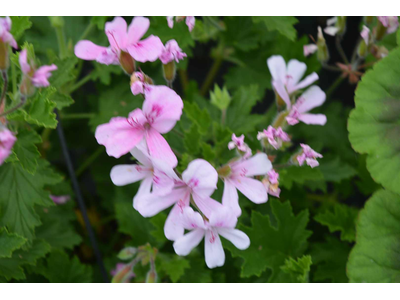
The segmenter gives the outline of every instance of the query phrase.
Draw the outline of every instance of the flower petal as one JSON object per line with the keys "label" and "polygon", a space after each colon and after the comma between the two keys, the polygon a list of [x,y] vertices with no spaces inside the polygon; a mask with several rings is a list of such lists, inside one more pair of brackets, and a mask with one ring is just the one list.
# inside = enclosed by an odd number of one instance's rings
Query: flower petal
{"label": "flower petal", "polygon": [[329,26],[325,28],[324,31],[327,34],[333,36],[337,35],[336,34],[339,30],[339,28],[337,27],[331,26]]}
{"label": "flower petal", "polygon": [[164,47],[159,37],[152,35],[147,38],[136,43],[137,44],[132,44],[127,47],[130,55],[136,60],[140,62],[145,62],[150,61],[152,62],[158,59]]}
{"label": "flower petal", "polygon": [[139,210],[137,208],[139,205],[140,200],[144,195],[148,195],[150,194],[153,183],[153,179],[152,176],[146,176],[142,181],[136,194],[133,199],[133,208],[137,210]]}
{"label": "flower petal", "polygon": [[143,104],[143,111],[145,115],[152,119],[152,127],[162,134],[169,132],[175,125],[180,118],[182,114],[183,102],[181,98],[176,92],[169,88],[165,86],[153,86],[152,89],[145,92],[145,100]]}
{"label": "flower petal", "polygon": [[150,22],[148,18],[142,17],[136,16],[138,17],[134,17],[128,29],[128,44],[134,44],[138,42],[143,36],[147,31],[150,25]]}
{"label": "flower petal", "polygon": [[146,217],[150,217],[155,215],[161,211],[169,207],[180,200],[184,201],[183,200],[187,194],[187,188],[178,188],[172,190],[169,194],[162,196],[153,193],[140,197],[137,209],[142,216]]}
{"label": "flower petal", "polygon": [[182,225],[185,229],[190,230],[196,229],[197,228],[201,228],[206,229],[203,218],[199,213],[194,211],[191,207],[188,206],[183,209],[183,213],[181,219]]}
{"label": "flower petal", "polygon": [[114,49],[123,50],[125,49],[127,41],[127,24],[125,20],[121,17],[115,17],[114,20],[105,24],[105,31],[108,38],[110,44]]}
{"label": "flower petal", "polygon": [[205,259],[206,263],[209,268],[213,268],[224,265],[225,259],[225,255],[220,238],[217,232],[211,230],[207,230],[205,234]]}
{"label": "flower petal", "polygon": [[306,124],[315,125],[322,125],[322,126],[326,124],[327,120],[326,116],[322,114],[302,114],[299,116],[299,120]]}
{"label": "flower petal", "polygon": [[274,55],[267,59],[267,64],[271,74],[273,81],[278,80],[282,82],[282,83],[285,82],[286,72],[286,65],[285,61],[282,56],[278,55]]}
{"label": "flower petal", "polygon": [[185,256],[189,254],[193,248],[194,248],[199,245],[204,236],[205,231],[202,229],[198,228],[190,232],[176,240],[173,244],[174,249],[176,253],[180,256]]}
{"label": "flower petal", "polygon": [[90,41],[86,40],[81,40],[75,45],[74,52],[77,57],[81,59],[88,60],[95,60],[103,53],[101,52],[107,51],[107,47],[99,46]]}
{"label": "flower petal", "polygon": [[222,199],[222,204],[225,206],[230,208],[235,215],[236,216],[240,216],[241,214],[241,209],[239,205],[238,194],[236,188],[232,182],[228,179],[224,179],[224,189]]}
{"label": "flower petal", "polygon": [[200,210],[206,217],[210,218],[213,212],[217,211],[223,208],[222,204],[219,202],[209,197],[200,197],[196,194],[192,194],[193,199],[196,205]]}
{"label": "flower petal", "polygon": [[293,59],[288,62],[287,67],[286,81],[289,94],[293,92],[294,91],[293,89],[303,76],[304,75],[307,68],[306,64],[295,59]]}
{"label": "flower petal", "polygon": [[217,232],[223,237],[230,241],[235,247],[241,250],[243,250],[247,249],[250,245],[250,240],[248,236],[243,232],[239,230],[235,229],[227,228],[216,228]]}
{"label": "flower petal", "polygon": [[[164,233],[167,239],[173,241],[174,241],[178,239],[184,235],[184,227],[183,227],[181,219],[183,214],[183,211],[181,205],[183,204],[176,203],[173,207],[168,216],[164,225]],[[187,201],[187,205],[189,205],[189,201]]]}
{"label": "flower petal", "polygon": [[157,131],[152,128],[147,131],[145,136],[149,151],[150,155],[155,158],[162,160],[169,164],[171,167],[175,167],[177,164],[177,159],[165,138]]}
{"label": "flower petal", "polygon": [[246,160],[241,161],[233,165],[232,168],[233,172],[238,172],[243,173],[248,177],[262,175],[266,175],[272,168],[272,164],[265,153],[258,153]]}
{"label": "flower petal", "polygon": [[26,74],[30,72],[31,68],[27,61],[27,51],[28,50],[24,49],[19,53],[19,62],[21,69],[24,74]]}
{"label": "flower petal", "polygon": [[284,84],[281,80],[274,80],[273,79],[272,84],[276,92],[282,99],[286,104],[287,106],[287,110],[290,110],[291,106],[291,102],[287,91]]}
{"label": "flower petal", "polygon": [[225,228],[233,228],[236,226],[237,222],[237,217],[236,217],[231,209],[227,207],[223,206],[222,208],[217,209],[212,212],[210,217],[209,218],[209,223],[212,227]]}
{"label": "flower petal", "polygon": [[309,75],[303,80],[297,84],[294,88],[294,90],[298,90],[306,87],[310,85],[315,82],[315,81],[319,79],[319,75],[318,77],[317,73],[313,72],[313,73]]}
{"label": "flower petal", "polygon": [[148,151],[147,145],[144,139],[137,144],[135,148],[133,148],[130,152],[133,157],[137,159],[140,163],[141,164],[147,167],[153,167],[153,166],[150,155]]}
{"label": "flower petal", "polygon": [[109,123],[104,124],[100,125],[96,128],[95,136],[98,143],[105,146],[108,155],[113,157],[118,158],[127,153],[135,147],[142,139],[144,134],[142,130],[134,128],[129,124],[126,118],[121,117],[117,117],[111,119]]}
{"label": "flower petal", "polygon": [[218,174],[212,165],[206,161],[202,159],[196,159],[190,162],[186,170],[182,174],[182,178],[185,183],[190,187],[191,187],[194,193],[203,198],[209,197],[215,190],[217,188]]}
{"label": "flower petal", "polygon": [[240,178],[235,178],[233,181],[238,190],[243,194],[250,200],[255,203],[258,204],[267,202],[268,198],[268,196],[267,191],[263,184],[259,181],[251,178],[243,177],[238,177]]}
{"label": "flower petal", "polygon": [[136,182],[148,176],[152,177],[152,172],[147,169],[143,169],[143,167],[139,165],[133,164],[130,165],[126,164],[127,165],[117,165],[112,168],[110,174],[111,179],[114,184],[118,186],[122,186]]}
{"label": "flower petal", "polygon": [[322,91],[320,87],[316,86],[312,86],[306,90],[301,96],[303,102],[299,105],[298,104],[297,109],[299,113],[303,113],[307,112],[316,107],[320,106],[325,102],[326,96],[324,92]]}

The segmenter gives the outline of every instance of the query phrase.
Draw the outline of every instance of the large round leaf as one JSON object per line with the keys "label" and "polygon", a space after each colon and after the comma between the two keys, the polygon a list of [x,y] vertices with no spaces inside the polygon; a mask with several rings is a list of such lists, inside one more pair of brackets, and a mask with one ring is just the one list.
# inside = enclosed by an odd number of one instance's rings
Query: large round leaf
{"label": "large round leaf", "polygon": [[355,102],[356,108],[351,112],[348,124],[349,138],[354,149],[358,152],[368,154],[367,163],[367,167],[373,179],[387,188],[395,192],[400,193],[400,88],[400,48],[392,51],[389,55],[374,66],[372,70],[368,71],[359,84],[356,91]]}
{"label": "large round leaf", "polygon": [[350,254],[347,266],[347,272],[351,282],[400,282],[400,196],[387,190],[379,190],[368,200],[364,208],[360,213],[356,228],[356,244]]}

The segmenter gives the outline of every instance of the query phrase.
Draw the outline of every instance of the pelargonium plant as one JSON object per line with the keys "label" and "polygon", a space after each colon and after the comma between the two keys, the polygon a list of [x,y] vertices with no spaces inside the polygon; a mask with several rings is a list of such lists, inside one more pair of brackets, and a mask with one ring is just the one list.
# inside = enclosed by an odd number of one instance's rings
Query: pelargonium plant
{"label": "pelargonium plant", "polygon": [[[398,144],[395,139],[399,121],[398,106],[399,97],[400,51],[392,42],[399,37],[397,17],[332,18],[324,19],[284,17],[118,17],[0,17],[0,63],[2,90],[0,104],[0,281],[13,282],[168,282],[386,282],[400,281],[394,246],[400,239],[394,228],[400,227],[400,182],[394,166],[398,165]],[[349,31],[359,39],[342,49],[343,38]],[[355,109],[349,115],[356,83]],[[60,273],[60,266],[68,270]]]}

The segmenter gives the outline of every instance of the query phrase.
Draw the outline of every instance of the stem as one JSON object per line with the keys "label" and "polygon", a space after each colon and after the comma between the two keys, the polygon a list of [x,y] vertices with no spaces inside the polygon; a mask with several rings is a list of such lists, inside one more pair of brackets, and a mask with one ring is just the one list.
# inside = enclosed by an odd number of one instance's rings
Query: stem
{"label": "stem", "polygon": [[205,80],[201,88],[200,92],[201,96],[205,96],[214,80],[214,79],[218,72],[223,61],[223,57],[221,56],[217,56],[215,59],[213,64],[207,75]]}
{"label": "stem", "polygon": [[92,113],[75,113],[71,114],[60,114],[60,118],[63,119],[87,119],[91,118],[96,114]]}
{"label": "stem", "polygon": [[62,59],[66,57],[68,53],[67,51],[67,47],[66,45],[64,32],[63,27],[59,26],[58,25],[55,29],[58,42],[59,52],[60,58]]}
{"label": "stem", "polygon": [[326,92],[326,98],[329,98],[331,95],[336,89],[344,79],[344,77],[340,76],[339,76],[328,89]]}
{"label": "stem", "polygon": [[82,35],[81,36],[79,40],[82,40],[86,39],[86,38],[95,26],[93,23],[89,23],[89,24],[86,28]]}
{"label": "stem", "polygon": [[335,41],[336,47],[341,57],[345,63],[346,64],[347,64],[348,66],[349,62],[341,45],[340,40],[340,36],[336,35],[336,37]]}
{"label": "stem", "polygon": [[13,94],[14,96],[17,92],[17,83],[16,72],[16,68],[14,63],[12,63],[11,66],[11,70],[12,84]]}
{"label": "stem", "polygon": [[362,39],[363,38],[358,38],[357,42],[352,54],[351,60],[351,64],[355,64],[354,63],[357,57],[357,53],[360,43]]}
{"label": "stem", "polygon": [[184,69],[178,69],[179,76],[181,84],[183,90],[184,92],[187,88],[189,83],[187,71]]}
{"label": "stem", "polygon": [[329,70],[330,71],[338,72],[342,72],[340,68],[326,64],[327,63],[322,63],[322,67],[325,69]]}
{"label": "stem", "polygon": [[221,125],[224,125],[225,124],[226,116],[226,109],[223,109],[221,115]]}
{"label": "stem", "polygon": [[90,156],[82,163],[75,173],[78,178],[94,161],[104,152],[102,151],[104,151],[102,147],[100,147]]}
{"label": "stem", "polygon": [[21,95],[21,99],[20,103],[19,103],[14,107],[5,112],[1,113],[0,116],[1,117],[5,116],[15,111],[21,107],[26,103],[26,99],[28,99],[23,95]]}
{"label": "stem", "polygon": [[93,74],[91,71],[89,74],[84,77],[79,81],[72,86],[69,91],[69,94],[73,93],[73,92],[92,79]]}
{"label": "stem", "polygon": [[102,259],[101,253],[98,246],[94,232],[87,214],[86,206],[84,201],[82,195],[74,170],[71,159],[68,149],[64,133],[57,109],[54,110],[56,114],[58,122],[57,127],[57,131],[59,138],[62,151],[64,157],[75,194],[80,210],[81,210],[86,229],[95,254],[100,271],[103,278],[104,282],[109,282],[108,274],[104,266]]}
{"label": "stem", "polygon": [[184,138],[184,135],[182,133],[175,129],[172,129],[172,133],[173,132],[177,135],[182,138]]}
{"label": "stem", "polygon": [[3,88],[0,100],[0,107],[2,106],[3,102],[5,99],[6,94],[8,85],[8,78],[7,73],[4,69],[1,73],[2,73],[2,77],[4,82]]}

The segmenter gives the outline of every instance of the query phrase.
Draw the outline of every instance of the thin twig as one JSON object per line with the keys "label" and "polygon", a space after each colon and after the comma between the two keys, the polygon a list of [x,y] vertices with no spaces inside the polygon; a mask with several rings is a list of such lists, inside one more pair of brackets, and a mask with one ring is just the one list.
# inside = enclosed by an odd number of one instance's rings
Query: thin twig
{"label": "thin twig", "polygon": [[19,103],[14,107],[10,109],[5,112],[1,113],[0,116],[1,117],[5,116],[15,111],[21,107],[25,104],[27,99],[26,96],[22,95],[21,94],[21,99],[20,103]]}
{"label": "thin twig", "polygon": [[55,111],[58,120],[57,131],[59,138],[64,158],[72,184],[77,201],[82,214],[87,232],[94,251],[101,274],[105,283],[109,282],[109,278],[106,270],[103,263],[101,253],[98,246],[94,232],[87,214],[86,206],[83,199],[79,185],[77,180],[69,153],[64,133],[60,119],[59,114],[57,108]]}
{"label": "thin twig", "polygon": [[342,72],[342,70],[340,68],[326,64],[327,63],[322,63],[322,67],[325,69],[329,70],[330,71],[338,72]]}
{"label": "thin twig", "polygon": [[340,42],[340,36],[338,35],[336,35],[336,37],[335,41],[336,47],[341,57],[345,63],[346,65],[347,63],[348,66],[349,62],[343,49]]}

